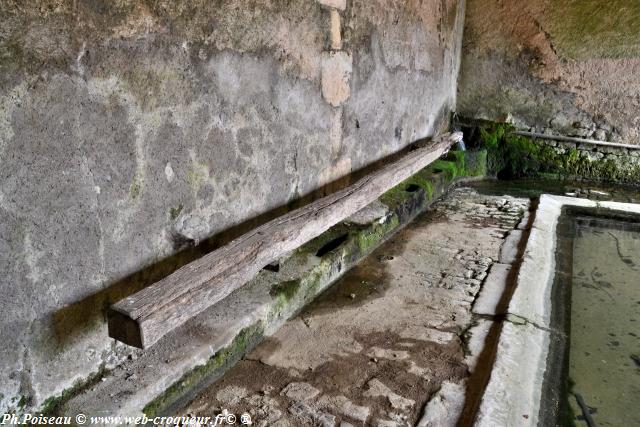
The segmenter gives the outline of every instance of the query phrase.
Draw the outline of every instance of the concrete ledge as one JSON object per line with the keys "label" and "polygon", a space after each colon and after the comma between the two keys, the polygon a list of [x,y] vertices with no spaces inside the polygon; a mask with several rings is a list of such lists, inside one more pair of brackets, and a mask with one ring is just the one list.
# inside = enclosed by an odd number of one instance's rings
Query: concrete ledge
{"label": "concrete ledge", "polygon": [[[131,359],[73,395],[63,397],[53,404],[53,413],[74,416],[80,412],[87,415],[136,416],[144,413],[149,416],[170,413],[192,398],[202,389],[223,375],[225,371],[264,338],[272,334],[289,318],[294,315],[316,296],[328,287],[351,267],[426,208],[435,199],[444,193],[455,180],[464,177],[464,153],[458,161],[441,160],[438,164],[425,169],[383,195],[377,202],[298,249],[286,259],[281,260],[278,272],[263,270],[251,281],[231,294],[225,299],[165,336],[150,350],[136,353]],[[442,168],[450,164],[454,174]]]}

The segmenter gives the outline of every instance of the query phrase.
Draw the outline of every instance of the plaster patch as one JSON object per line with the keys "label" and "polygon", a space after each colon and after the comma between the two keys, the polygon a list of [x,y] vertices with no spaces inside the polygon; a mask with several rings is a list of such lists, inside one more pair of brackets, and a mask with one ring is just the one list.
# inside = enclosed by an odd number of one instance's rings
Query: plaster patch
{"label": "plaster patch", "polygon": [[322,55],[322,93],[325,100],[334,107],[342,105],[350,96],[350,79],[352,71],[352,56],[345,52],[324,52]]}
{"label": "plaster patch", "polygon": [[0,97],[0,155],[1,157],[8,141],[9,141],[14,137],[14,133],[11,122],[11,118],[14,110],[22,98],[26,95],[28,84],[24,79],[20,84],[15,86],[12,90],[5,95]]}
{"label": "plaster patch", "polygon": [[175,176],[175,174],[173,170],[170,162],[168,162],[165,167],[165,170],[164,170],[167,181],[170,183],[174,180]]}
{"label": "plaster patch", "polygon": [[41,253],[34,248],[33,243],[31,239],[31,235],[27,229],[24,236],[24,249],[25,261],[28,267],[29,271],[27,277],[33,284],[37,284],[40,280],[42,275],[38,267],[38,261],[44,254]]}
{"label": "plaster patch", "polygon": [[346,0],[317,0],[319,4],[341,10],[345,10],[346,6]]}
{"label": "plaster patch", "polygon": [[342,48],[341,31],[341,20],[340,15],[336,9],[332,9],[330,14],[331,16],[331,26],[330,30],[331,40],[331,45],[332,49],[336,50],[340,50]]}

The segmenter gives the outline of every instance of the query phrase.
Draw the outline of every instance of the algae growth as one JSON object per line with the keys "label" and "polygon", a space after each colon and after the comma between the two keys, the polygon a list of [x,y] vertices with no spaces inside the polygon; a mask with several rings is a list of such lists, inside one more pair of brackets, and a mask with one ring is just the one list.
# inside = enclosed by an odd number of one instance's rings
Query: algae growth
{"label": "algae growth", "polygon": [[611,157],[600,159],[590,158],[590,152],[576,149],[576,143],[566,143],[558,142],[556,146],[536,142],[530,138],[512,133],[515,129],[510,125],[502,123],[487,123],[479,127],[481,145],[488,151],[487,163],[490,173],[508,179],[528,177],[558,179],[566,179],[600,181],[622,183],[640,183],[640,163],[634,162],[630,156]]}
{"label": "algae growth", "polygon": [[196,367],[187,373],[179,380],[172,385],[162,394],[144,407],[143,412],[150,417],[156,416],[179,402],[191,393],[196,392],[201,387],[213,381],[225,371],[225,369],[234,363],[263,338],[264,334],[264,328],[261,322],[255,324],[240,331],[230,345],[218,351],[205,363]]}

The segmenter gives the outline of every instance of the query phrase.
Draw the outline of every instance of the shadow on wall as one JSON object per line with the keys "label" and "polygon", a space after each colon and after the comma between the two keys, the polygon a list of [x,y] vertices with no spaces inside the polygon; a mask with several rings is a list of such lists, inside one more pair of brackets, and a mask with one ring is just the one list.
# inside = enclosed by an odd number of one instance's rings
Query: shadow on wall
{"label": "shadow on wall", "polygon": [[[234,226],[207,239],[195,247],[193,240],[185,240],[180,236],[176,236],[174,243],[178,252],[114,283],[99,292],[63,308],[54,313],[53,318],[56,339],[62,347],[69,345],[82,335],[107,322],[106,313],[111,305],[157,282],[187,264],[224,245],[257,227],[273,219],[346,187],[387,163],[402,156],[414,147],[407,147],[399,152],[384,158],[370,165],[325,185],[307,195]],[[427,144],[426,140],[420,140],[415,145]]]}

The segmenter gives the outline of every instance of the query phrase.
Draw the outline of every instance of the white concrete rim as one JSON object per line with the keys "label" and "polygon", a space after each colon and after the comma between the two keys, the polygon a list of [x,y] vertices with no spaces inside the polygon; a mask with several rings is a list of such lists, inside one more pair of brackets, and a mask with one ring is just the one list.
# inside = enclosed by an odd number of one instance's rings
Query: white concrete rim
{"label": "white concrete rim", "polygon": [[542,389],[550,343],[551,293],[555,276],[555,253],[557,225],[563,209],[568,207],[596,208],[625,213],[640,214],[640,204],[633,204],[607,201],[601,202],[584,199],[545,194],[541,196],[518,275],[516,287],[508,308],[508,316],[500,336],[495,362],[475,420],[475,426],[537,426],[542,394]]}

